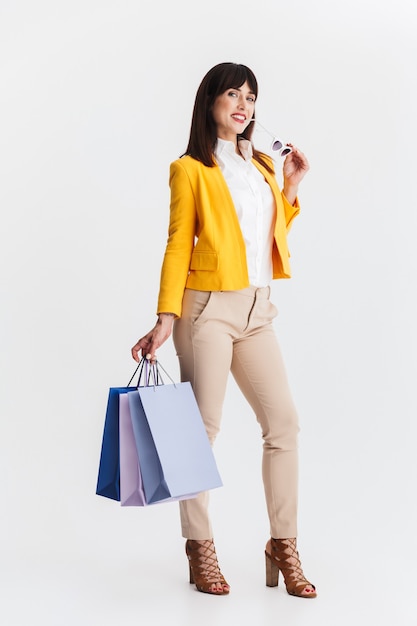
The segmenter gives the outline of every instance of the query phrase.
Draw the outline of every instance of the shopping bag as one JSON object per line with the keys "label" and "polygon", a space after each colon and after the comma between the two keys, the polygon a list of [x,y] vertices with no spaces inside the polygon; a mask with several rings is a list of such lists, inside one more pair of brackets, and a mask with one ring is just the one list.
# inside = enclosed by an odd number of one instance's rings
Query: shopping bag
{"label": "shopping bag", "polygon": [[130,381],[127,387],[109,388],[108,398],[102,442],[96,491],[97,494],[120,502],[120,460],[119,437],[119,397],[135,390],[135,386],[129,387]]}
{"label": "shopping bag", "polygon": [[[119,451],[120,473],[120,502],[121,506],[148,506],[143,488],[143,484],[138,455],[134,434],[127,394],[119,394]],[[184,496],[170,497],[164,497],[160,500],[148,504],[152,505],[169,501],[175,501],[190,498],[190,493]]]}
{"label": "shopping bag", "polygon": [[129,405],[146,502],[149,504],[168,499],[183,499],[195,497],[198,493],[222,486],[221,480],[213,453],[199,409],[190,382],[166,384],[162,381],[159,362],[151,366],[152,382],[138,388],[127,396]]}
{"label": "shopping bag", "polygon": [[[120,490],[120,398],[126,394],[135,390],[142,380],[146,385],[149,379],[149,365],[143,358],[139,363],[129,381],[125,387],[114,387],[109,389],[102,442],[97,483],[96,490],[96,494],[118,501],[121,499]],[[137,384],[131,387],[131,384],[138,371],[139,372]],[[126,403],[122,403],[126,413],[128,410]]]}
{"label": "shopping bag", "polygon": [[146,506],[146,502],[137,452],[128,399],[128,394],[119,394],[119,452],[120,474],[120,500],[121,506]]}

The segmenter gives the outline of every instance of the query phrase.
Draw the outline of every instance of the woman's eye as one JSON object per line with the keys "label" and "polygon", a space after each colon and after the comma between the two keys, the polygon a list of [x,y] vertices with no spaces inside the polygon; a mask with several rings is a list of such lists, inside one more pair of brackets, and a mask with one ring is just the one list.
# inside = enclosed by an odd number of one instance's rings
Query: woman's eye
{"label": "woman's eye", "polygon": [[[232,91],[228,92],[228,94],[229,96],[235,98],[239,98],[239,93],[235,91]],[[249,96],[246,98],[248,102],[253,103],[255,103],[256,98],[254,97],[256,96]]]}

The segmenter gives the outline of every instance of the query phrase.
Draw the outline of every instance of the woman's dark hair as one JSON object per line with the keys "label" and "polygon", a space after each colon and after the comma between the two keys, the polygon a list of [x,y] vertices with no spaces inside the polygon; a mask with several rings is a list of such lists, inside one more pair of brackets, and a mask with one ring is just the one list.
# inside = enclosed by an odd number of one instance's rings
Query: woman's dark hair
{"label": "woman's dark hair", "polygon": [[[256,98],[258,93],[258,86],[256,78],[252,71],[247,66],[229,62],[225,62],[217,65],[210,69],[203,79],[197,91],[194,106],[188,145],[185,153],[200,161],[205,165],[211,167],[216,165],[213,156],[217,140],[217,127],[212,115],[212,107],[217,97],[228,89],[236,89],[241,87],[246,81]],[[253,149],[253,157],[272,173],[273,170],[267,161],[268,157],[261,152]],[[237,138],[251,139],[254,124],[252,122]]]}

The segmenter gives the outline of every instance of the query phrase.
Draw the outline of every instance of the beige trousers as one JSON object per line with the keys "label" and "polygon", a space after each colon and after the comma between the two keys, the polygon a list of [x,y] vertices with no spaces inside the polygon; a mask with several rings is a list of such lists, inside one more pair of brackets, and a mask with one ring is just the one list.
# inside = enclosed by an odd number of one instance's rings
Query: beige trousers
{"label": "beige trousers", "polygon": [[[271,321],[277,314],[276,307],[269,301],[270,289],[250,287],[241,291],[208,292],[185,289],[182,317],[174,322],[173,338],[179,361],[182,381],[190,381],[205,424],[209,439],[212,445],[219,430],[228,376],[230,371],[253,410],[261,427],[263,442],[262,472],[271,536],[275,538],[297,537],[297,495],[298,475],[297,452],[298,419],[289,388],[285,368]],[[195,498],[180,502],[182,534],[185,538],[201,540],[213,537],[208,511],[208,491]]]}

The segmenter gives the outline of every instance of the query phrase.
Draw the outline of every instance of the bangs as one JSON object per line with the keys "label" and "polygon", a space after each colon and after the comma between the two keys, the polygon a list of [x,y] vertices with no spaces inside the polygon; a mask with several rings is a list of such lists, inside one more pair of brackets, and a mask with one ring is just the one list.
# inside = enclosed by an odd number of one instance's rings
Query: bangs
{"label": "bangs", "polygon": [[211,94],[212,99],[229,89],[238,89],[246,82],[247,82],[251,90],[257,98],[258,92],[258,87],[256,79],[252,71],[245,65],[231,63],[223,64],[220,71],[220,76],[216,76],[216,80],[212,82],[215,84],[215,88]]}

